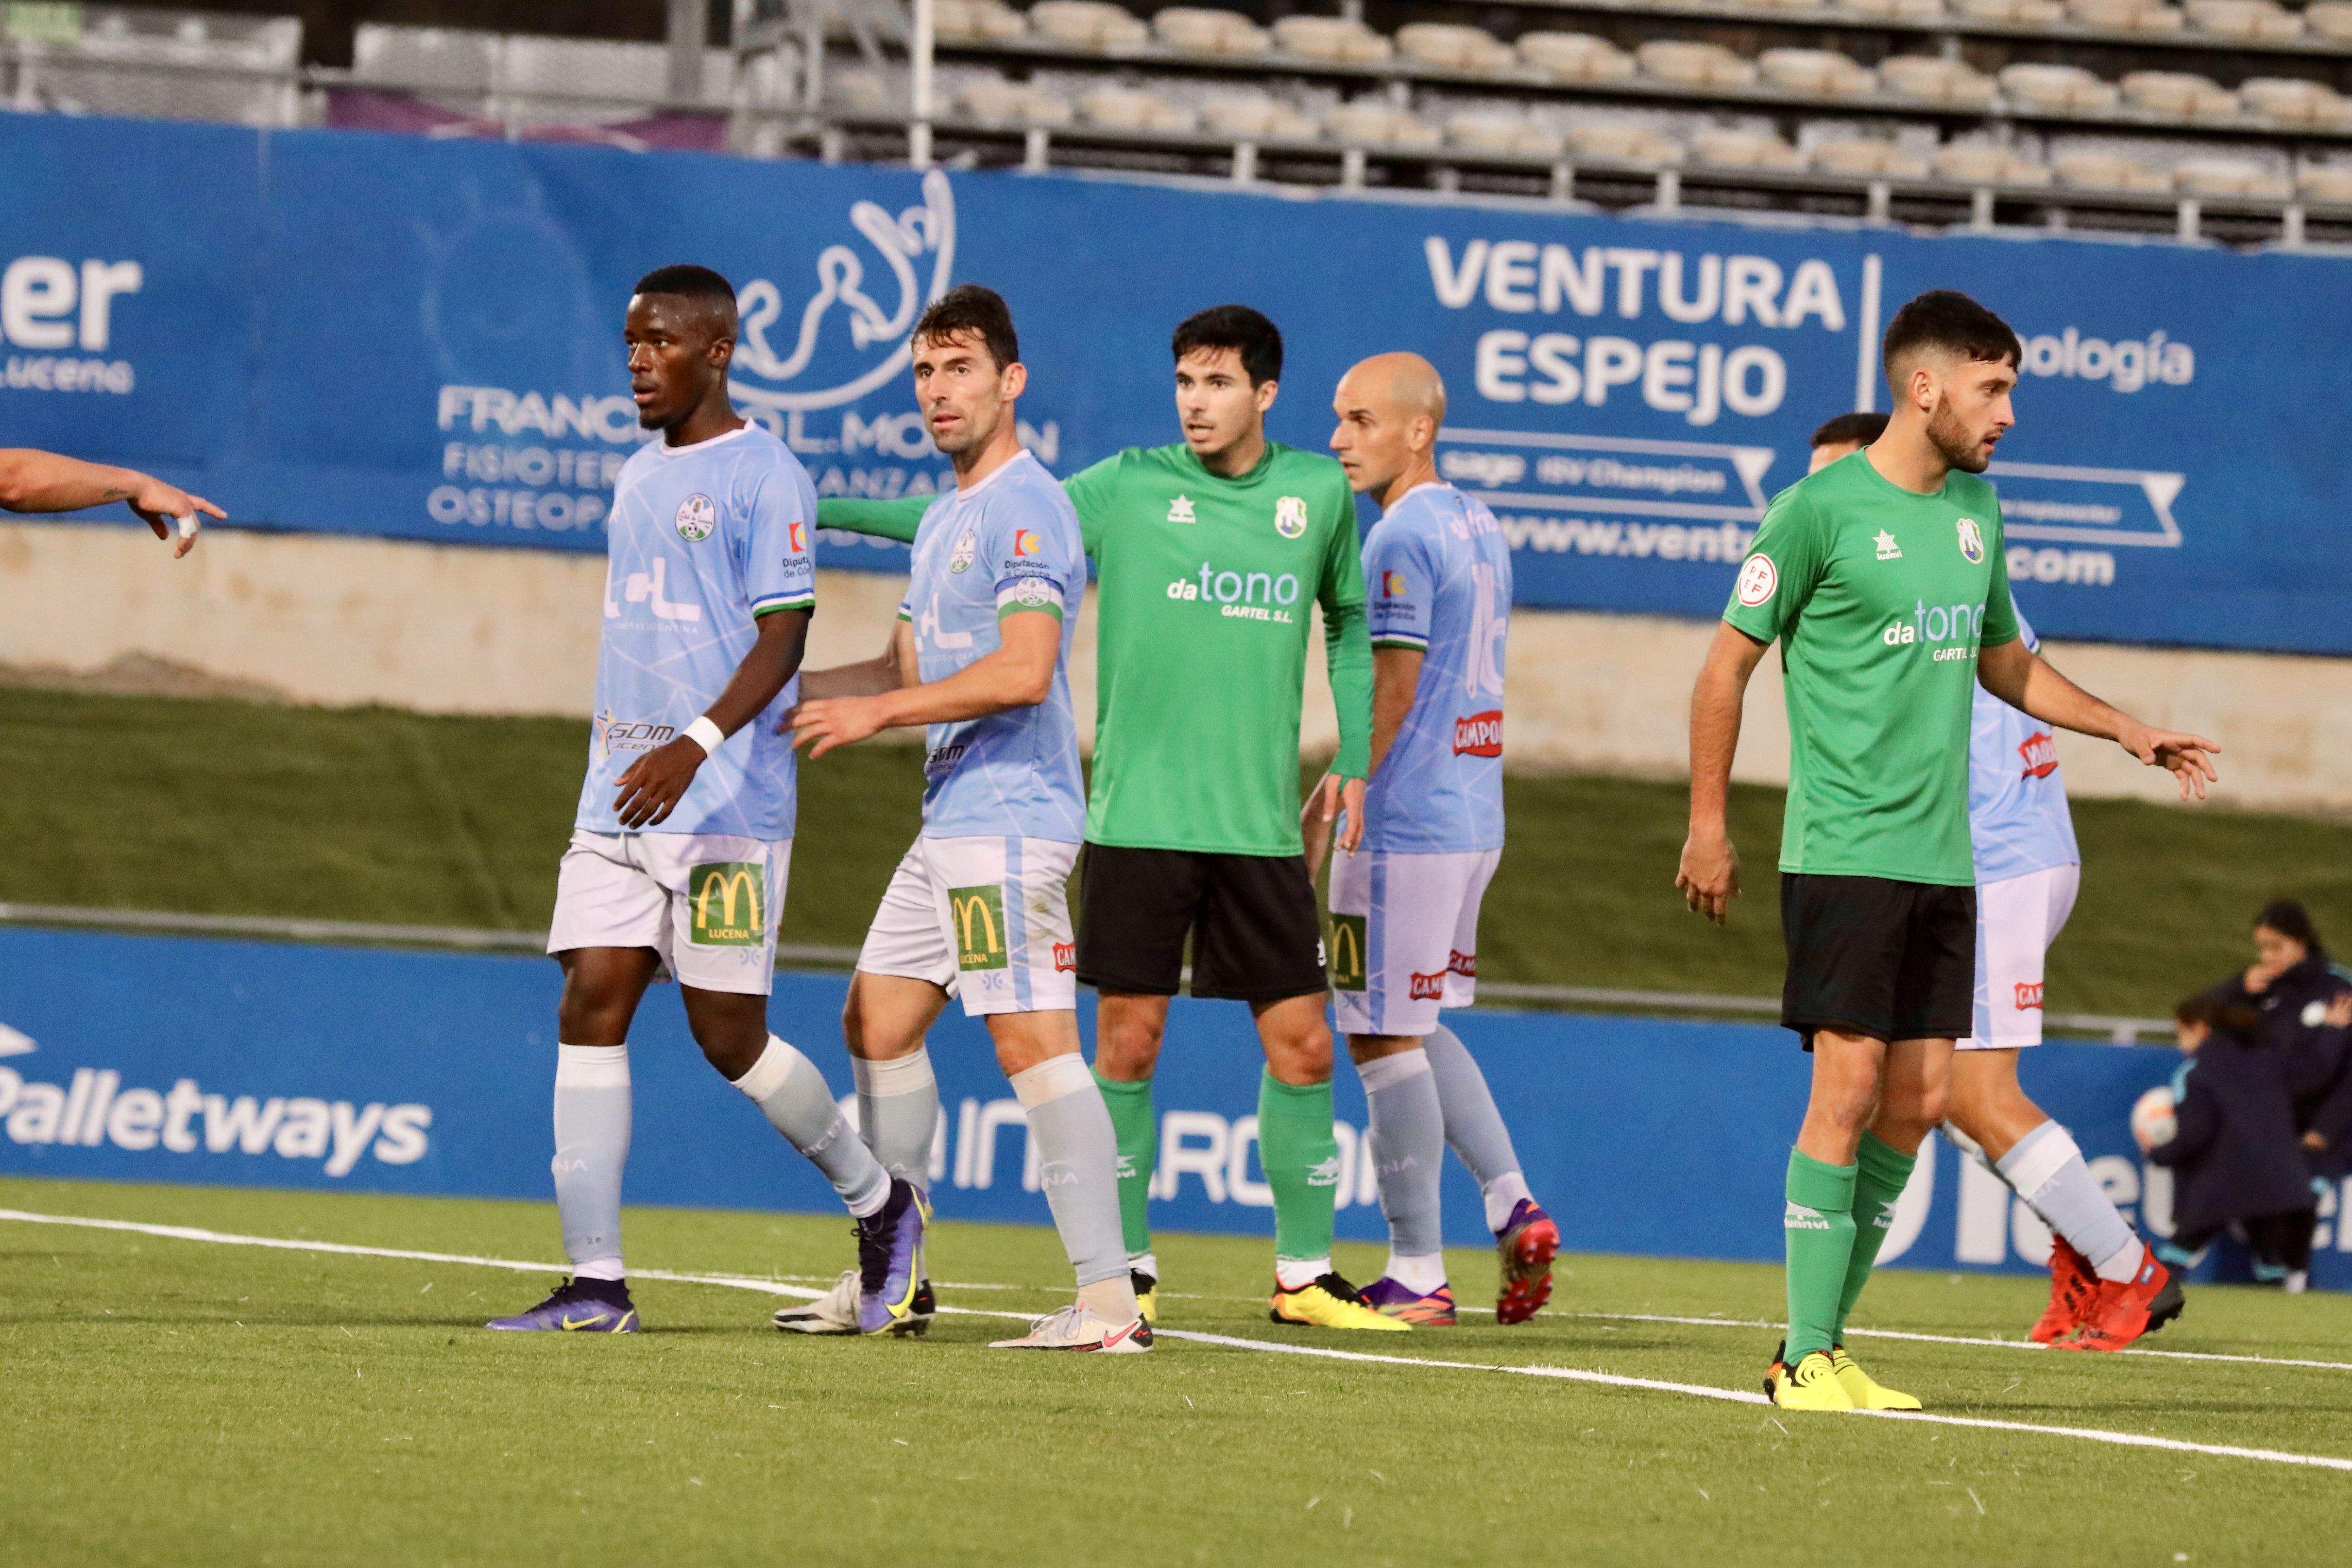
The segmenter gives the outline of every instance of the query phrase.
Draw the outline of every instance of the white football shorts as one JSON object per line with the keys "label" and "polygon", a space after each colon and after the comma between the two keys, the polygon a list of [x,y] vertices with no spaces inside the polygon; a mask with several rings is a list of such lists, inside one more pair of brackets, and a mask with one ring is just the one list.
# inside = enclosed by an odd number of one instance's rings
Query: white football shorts
{"label": "white football shorts", "polygon": [[1500,850],[1446,853],[1413,853],[1360,850],[1335,854],[1328,889],[1332,921],[1328,954],[1339,1028],[1349,1035],[1426,1036],[1438,1026],[1441,1009],[1470,1006],[1475,999],[1477,921],[1483,895],[1499,861]]}
{"label": "white football shorts", "polygon": [[968,1016],[1076,1010],[1076,947],[1066,888],[1080,847],[1076,844],[1012,837],[922,837],[907,851],[886,890],[856,963],[859,971],[924,980],[960,998]]}
{"label": "white football shorts", "polygon": [[1978,890],[1977,958],[1974,1025],[1971,1036],[1956,1043],[1958,1049],[2000,1049],[2031,1047],[2042,1044],[2046,952],[2071,914],[2079,886],[2080,867],[2070,863],[1979,886]]}
{"label": "white football shorts", "polygon": [[610,835],[576,829],[560,864],[557,899],[547,950],[551,953],[589,947],[648,947],[661,957],[660,979],[674,976],[683,985],[716,992],[768,994],[772,989],[776,933],[786,890],[793,840],[767,841],[739,836],[649,833]]}

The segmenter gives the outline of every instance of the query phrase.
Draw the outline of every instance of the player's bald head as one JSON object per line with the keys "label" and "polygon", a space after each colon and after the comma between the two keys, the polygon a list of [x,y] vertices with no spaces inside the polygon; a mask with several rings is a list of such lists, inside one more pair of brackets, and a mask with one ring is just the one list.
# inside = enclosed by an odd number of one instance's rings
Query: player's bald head
{"label": "player's bald head", "polygon": [[1332,399],[1337,424],[1329,445],[1356,492],[1371,495],[1385,507],[1391,492],[1434,477],[1434,446],[1447,409],[1443,380],[1430,362],[1408,351],[1376,354],[1355,364],[1341,379]]}
{"label": "player's bald head", "polygon": [[1417,353],[1401,351],[1376,354],[1358,363],[1342,377],[1339,395],[1342,402],[1359,402],[1385,419],[1405,421],[1424,415],[1432,423],[1432,437],[1446,415],[1446,395],[1443,381],[1434,366]]}

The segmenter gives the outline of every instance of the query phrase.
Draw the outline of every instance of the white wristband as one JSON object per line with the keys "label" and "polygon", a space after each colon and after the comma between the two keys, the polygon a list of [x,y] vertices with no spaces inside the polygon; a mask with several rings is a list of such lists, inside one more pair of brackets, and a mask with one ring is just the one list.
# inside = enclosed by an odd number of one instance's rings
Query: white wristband
{"label": "white wristband", "polygon": [[684,731],[684,738],[693,741],[704,751],[707,756],[714,754],[725,738],[721,730],[705,714],[697,718]]}

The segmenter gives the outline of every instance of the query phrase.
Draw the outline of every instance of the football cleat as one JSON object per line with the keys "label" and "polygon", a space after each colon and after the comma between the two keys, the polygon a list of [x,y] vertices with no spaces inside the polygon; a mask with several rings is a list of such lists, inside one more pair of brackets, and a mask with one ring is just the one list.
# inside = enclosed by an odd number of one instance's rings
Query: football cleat
{"label": "football cleat", "polygon": [[1882,1411],[1917,1411],[1923,1407],[1914,1395],[1885,1388],[1858,1365],[1842,1345],[1832,1347],[1830,1355],[1832,1371],[1854,1408]]}
{"label": "football cleat", "polygon": [[1501,1269],[1496,1308],[1497,1321],[1507,1325],[1528,1321],[1549,1301],[1552,1289],[1552,1266],[1559,1246],[1559,1227],[1547,1213],[1530,1199],[1520,1199],[1496,1239]]}
{"label": "football cleat", "polygon": [[1360,1293],[1337,1272],[1327,1272],[1307,1285],[1293,1289],[1277,1284],[1270,1300],[1269,1319],[1278,1324],[1374,1331],[1409,1331],[1411,1325],[1399,1319],[1383,1315],[1366,1302]]}
{"label": "football cleat", "polygon": [[[812,1335],[853,1335],[860,1333],[857,1312],[861,1277],[857,1269],[845,1270],[829,1291],[817,1300],[793,1303],[777,1310],[772,1320],[778,1331]],[[892,1326],[888,1331],[902,1336],[926,1333],[938,1309],[929,1281],[926,1279],[920,1282],[908,1317]]]}
{"label": "football cleat", "polygon": [[991,1342],[992,1349],[1090,1352],[1112,1353],[1138,1353],[1150,1351],[1154,1343],[1151,1326],[1139,1317],[1122,1325],[1115,1325],[1097,1315],[1082,1303],[1076,1303],[1034,1321],[1026,1335]]}
{"label": "football cleat", "polygon": [[1156,1323],[1158,1320],[1156,1301],[1156,1276],[1139,1269],[1130,1270],[1132,1284],[1141,1319],[1147,1323]]}
{"label": "football cleat", "polygon": [[2157,1331],[2181,1313],[2186,1300],[2176,1276],[2147,1249],[2138,1268],[2130,1281],[2098,1280],[2096,1293],[2085,1312],[2078,1336],[2055,1346],[2060,1350],[2111,1352],[2121,1351],[2146,1334]]}
{"label": "football cleat", "polygon": [[485,1327],[495,1331],[629,1333],[639,1331],[639,1320],[624,1280],[575,1279],[566,1276],[545,1300],[521,1314],[489,1321]]}
{"label": "football cleat", "polygon": [[921,1282],[920,1263],[924,1228],[929,1210],[920,1193],[902,1180],[892,1178],[889,1196],[881,1211],[856,1222],[859,1258],[858,1332],[870,1335],[894,1331],[910,1319]]}
{"label": "football cleat", "polygon": [[1414,1327],[1457,1327],[1456,1306],[1448,1286],[1440,1286],[1436,1291],[1425,1295],[1384,1275],[1362,1290],[1360,1297],[1364,1303],[1383,1315],[1400,1320]]}
{"label": "football cleat", "polygon": [[2099,1280],[2087,1259],[2062,1237],[2054,1237],[2050,1261],[2051,1295],[2043,1312],[2029,1331],[2030,1340],[2047,1346],[2067,1337],[2082,1325],[2086,1310],[2096,1295]]}
{"label": "football cleat", "polygon": [[1785,1409],[1832,1412],[1852,1412],[1856,1406],[1838,1376],[1827,1352],[1809,1352],[1792,1367],[1784,1362],[1785,1342],[1769,1369],[1764,1381],[1765,1391],[1775,1405]]}

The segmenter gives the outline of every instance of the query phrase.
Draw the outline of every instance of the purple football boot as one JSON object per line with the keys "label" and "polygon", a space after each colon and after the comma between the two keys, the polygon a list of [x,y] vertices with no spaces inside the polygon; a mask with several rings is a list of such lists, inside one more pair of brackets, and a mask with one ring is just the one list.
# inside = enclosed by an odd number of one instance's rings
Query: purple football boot
{"label": "purple football boot", "polygon": [[1401,1320],[1415,1327],[1457,1326],[1456,1308],[1449,1286],[1441,1286],[1436,1291],[1425,1295],[1385,1275],[1362,1289],[1360,1295],[1364,1304],[1383,1315]]}
{"label": "purple football boot", "polygon": [[485,1327],[496,1331],[633,1333],[639,1331],[638,1317],[625,1281],[565,1278],[545,1300],[523,1313],[490,1321]]}
{"label": "purple football boot", "polygon": [[907,1182],[893,1177],[887,1204],[874,1215],[856,1221],[859,1262],[858,1332],[868,1335],[883,1333],[905,1322],[912,1312],[921,1282],[921,1247],[928,1209],[920,1194]]}

